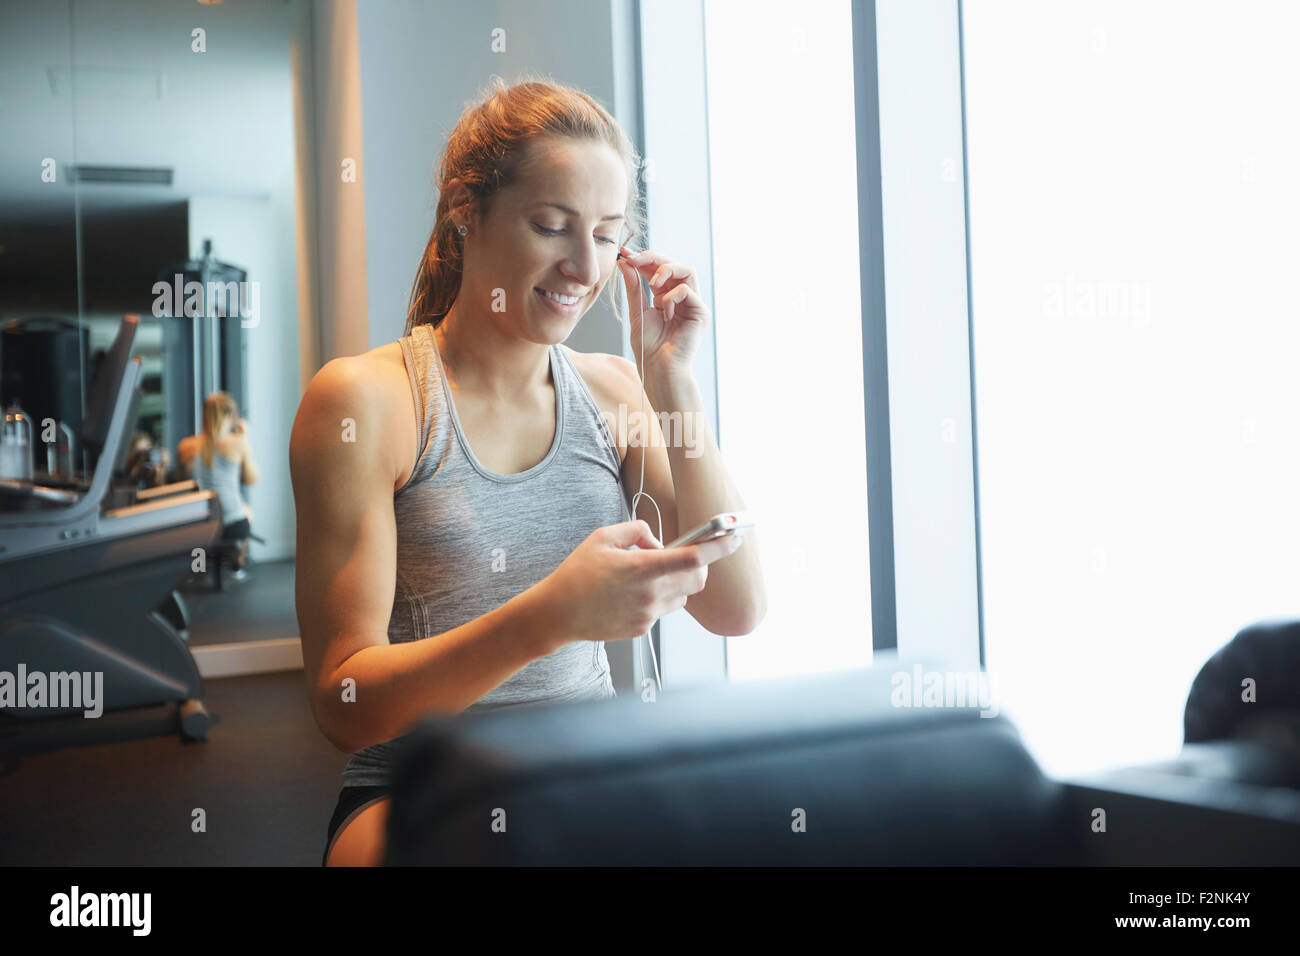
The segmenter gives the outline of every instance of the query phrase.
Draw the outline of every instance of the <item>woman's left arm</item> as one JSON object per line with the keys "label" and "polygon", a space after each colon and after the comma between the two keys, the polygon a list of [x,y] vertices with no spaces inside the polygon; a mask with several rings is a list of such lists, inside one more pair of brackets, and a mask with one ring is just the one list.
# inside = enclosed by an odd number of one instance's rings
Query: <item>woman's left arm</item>
{"label": "woman's left arm", "polygon": [[[694,448],[681,441],[665,441],[672,479],[678,533],[682,535],[720,513],[745,510],[746,506],[726,468],[704,412],[700,391],[693,377],[659,380],[648,374],[645,393],[656,412],[667,413],[669,422],[683,421],[681,434],[691,438],[691,428],[684,423],[694,422]],[[740,549],[710,565],[705,589],[689,597],[686,608],[701,624],[716,634],[741,635],[754,631],[766,613],[766,598],[761,571],[756,530],[745,533]]]}
{"label": "woman's left arm", "polygon": [[[648,251],[619,260],[632,310],[632,345],[642,368],[649,415],[653,417],[647,466],[664,455],[653,446],[662,441],[671,475],[671,500],[660,506],[674,509],[677,534],[684,534],[718,514],[747,508],[727,470],[705,414],[701,393],[691,370],[691,361],[711,317],[697,290],[694,270]],[[759,557],[757,532],[745,533],[742,545],[734,554],[710,564],[705,589],[689,597],[685,608],[707,629],[721,635],[744,635],[754,630],[766,614],[766,596]],[[645,302],[638,274],[650,279],[654,303]],[[670,422],[669,435],[665,441],[657,422]]]}

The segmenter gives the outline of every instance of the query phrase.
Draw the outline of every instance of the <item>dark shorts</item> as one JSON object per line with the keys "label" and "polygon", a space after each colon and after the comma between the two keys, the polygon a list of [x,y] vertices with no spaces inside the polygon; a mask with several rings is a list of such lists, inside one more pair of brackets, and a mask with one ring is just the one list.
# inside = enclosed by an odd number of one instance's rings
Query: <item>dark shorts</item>
{"label": "dark shorts", "polygon": [[224,525],[222,533],[222,539],[228,541],[239,541],[249,537],[251,533],[251,525],[247,518]]}
{"label": "dark shorts", "polygon": [[328,827],[327,840],[322,860],[322,866],[326,865],[329,853],[335,836],[352,815],[357,812],[365,805],[375,800],[391,795],[391,788],[387,786],[378,785],[374,786],[345,786],[341,789],[337,804]]}

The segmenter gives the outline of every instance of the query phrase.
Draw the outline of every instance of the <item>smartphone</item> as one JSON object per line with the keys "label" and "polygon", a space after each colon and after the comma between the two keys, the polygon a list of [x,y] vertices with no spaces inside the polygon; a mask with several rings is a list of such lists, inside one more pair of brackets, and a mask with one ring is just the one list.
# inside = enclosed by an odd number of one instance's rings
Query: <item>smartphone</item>
{"label": "smartphone", "polygon": [[669,544],[665,547],[669,548],[693,545],[729,534],[742,535],[755,526],[749,514],[745,512],[730,512],[717,515]]}

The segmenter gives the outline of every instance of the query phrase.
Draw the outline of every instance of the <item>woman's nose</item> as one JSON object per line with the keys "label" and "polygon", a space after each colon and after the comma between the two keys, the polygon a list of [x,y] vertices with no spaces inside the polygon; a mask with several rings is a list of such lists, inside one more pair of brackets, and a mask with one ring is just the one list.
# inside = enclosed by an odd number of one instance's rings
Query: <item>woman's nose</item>
{"label": "woman's nose", "polygon": [[600,273],[600,263],[598,253],[592,248],[579,253],[564,264],[562,271],[577,284],[590,287],[595,285],[599,279]]}

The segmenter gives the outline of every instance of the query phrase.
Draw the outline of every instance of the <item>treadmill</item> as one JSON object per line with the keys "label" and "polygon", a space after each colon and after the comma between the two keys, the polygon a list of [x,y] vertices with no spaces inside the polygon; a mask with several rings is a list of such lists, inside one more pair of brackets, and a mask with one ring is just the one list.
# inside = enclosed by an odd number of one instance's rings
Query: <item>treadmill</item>
{"label": "treadmill", "polygon": [[[131,437],[130,415],[142,373],[141,359],[130,357],[139,317],[127,314],[94,382],[82,428],[82,447],[96,457],[91,476],[54,484],[0,479],[0,670],[12,674],[44,672],[54,688],[54,673],[103,672],[102,705],[104,712],[178,702],[179,732],[186,739],[204,739],[211,720],[202,703],[202,683],[194,657],[182,633],[186,617],[175,588],[188,573],[197,548],[212,556],[223,525],[217,495],[186,481],[138,492],[114,481],[114,469]],[[26,706],[25,698],[12,707],[0,702],[0,713],[23,720],[81,714],[84,707]]]}

